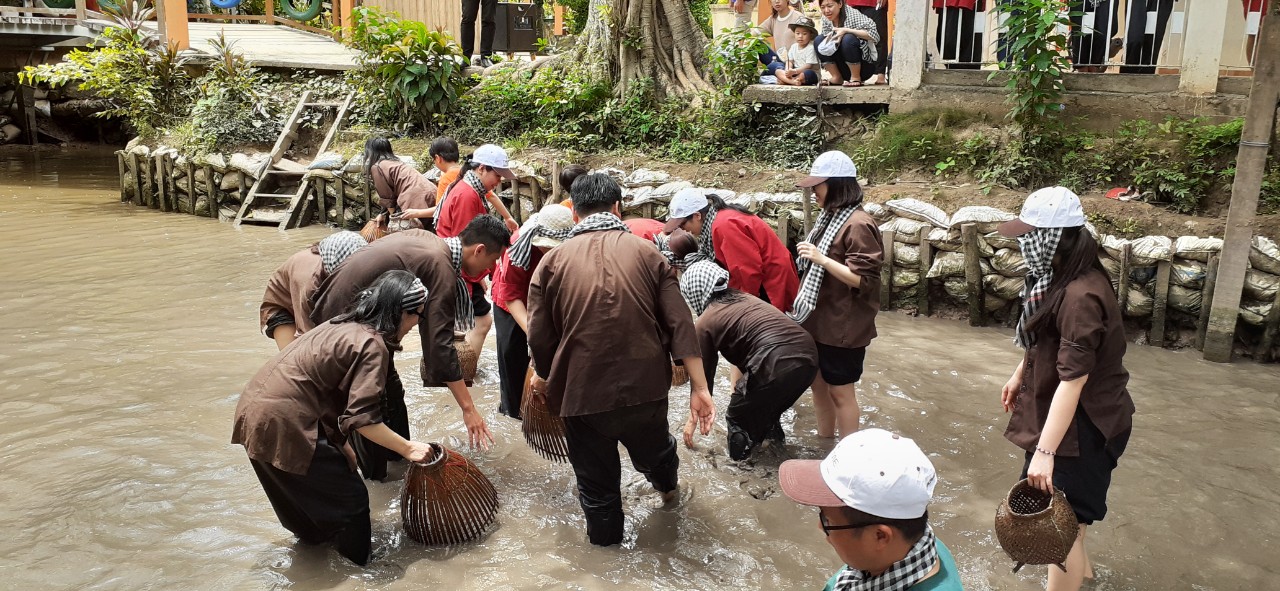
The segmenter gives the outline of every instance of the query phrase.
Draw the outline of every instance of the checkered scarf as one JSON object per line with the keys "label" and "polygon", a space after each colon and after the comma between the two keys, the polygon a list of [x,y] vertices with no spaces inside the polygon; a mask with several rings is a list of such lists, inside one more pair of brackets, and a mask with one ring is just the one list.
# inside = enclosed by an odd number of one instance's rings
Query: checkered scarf
{"label": "checkered scarf", "polygon": [[629,227],[619,218],[611,212],[600,212],[589,216],[582,220],[569,231],[569,237],[574,237],[584,233],[600,231],[619,230],[630,233]]}
{"label": "checkered scarf", "polygon": [[[493,214],[491,203],[485,197],[488,191],[474,170],[468,170],[463,175],[460,182],[463,182],[472,188],[480,198],[487,212]],[[439,199],[436,208],[437,214],[444,211],[444,206],[452,192],[452,188],[456,186],[456,182],[446,190],[446,194]]]}
{"label": "checkered scarf", "polygon": [[728,289],[729,272],[712,261],[701,260],[690,264],[680,277],[679,285],[681,293],[690,308],[699,316],[704,312],[713,294]]}
{"label": "checkered scarf", "polygon": [[667,245],[668,237],[655,236],[654,241],[661,252],[675,268],[682,270],[699,261],[715,261],[715,255],[712,228],[718,210],[709,207],[704,217],[702,230],[698,240],[699,249],[687,255],[682,259],[677,258]]}
{"label": "checkered scarf", "polygon": [[573,228],[567,228],[560,230],[554,230],[540,223],[536,213],[527,224],[522,228],[516,241],[508,250],[509,261],[516,266],[522,269],[528,269],[531,260],[532,240],[537,237],[544,236],[562,242],[570,238]]}
{"label": "checkered scarf", "polygon": [[474,311],[471,299],[471,290],[468,282],[464,280],[462,270],[463,247],[461,241],[457,236],[443,239],[450,252],[451,262],[456,275],[455,298],[455,328],[464,331],[468,331],[475,326],[474,317]]}
{"label": "checkered scarf", "polygon": [[[816,308],[819,291],[825,275],[825,269],[802,257],[797,257],[797,269],[802,278],[800,289],[788,315],[798,323],[803,323]],[[833,212],[824,210],[819,216],[813,229],[807,237],[807,241],[814,244],[819,252],[826,253],[841,229],[858,207],[845,207]]]}
{"label": "checkered scarf", "polygon": [[865,571],[847,567],[840,573],[834,586],[834,591],[905,591],[924,578],[933,568],[939,559],[936,546],[936,540],[931,527],[926,527],[925,533],[912,547],[905,557],[891,566],[882,574],[873,576]]}
{"label": "checkered scarf", "polygon": [[321,240],[316,247],[321,258],[325,275],[330,274],[352,254],[369,243],[358,233],[353,231],[343,231],[332,234]]}
{"label": "checkered scarf", "polygon": [[1053,279],[1052,260],[1062,235],[1062,228],[1038,228],[1017,238],[1028,269],[1021,295],[1023,300],[1022,311],[1016,330],[1015,343],[1026,350],[1034,343],[1035,337],[1026,328],[1032,316],[1036,313],[1049,289]]}

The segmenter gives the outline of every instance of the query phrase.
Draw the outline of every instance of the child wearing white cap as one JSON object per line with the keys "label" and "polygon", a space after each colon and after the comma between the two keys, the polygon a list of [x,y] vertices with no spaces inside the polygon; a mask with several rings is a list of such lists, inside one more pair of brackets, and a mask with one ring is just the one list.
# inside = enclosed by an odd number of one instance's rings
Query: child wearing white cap
{"label": "child wearing white cap", "polygon": [[826,589],[833,591],[905,590],[920,591],[952,591],[962,589],[957,568],[949,550],[934,534],[928,523],[927,509],[937,480],[932,463],[912,440],[880,429],[867,429],[845,437],[824,460],[789,460],[780,465],[779,480],[784,494],[796,502],[818,508],[820,525],[829,543],[847,565],[828,580]]}

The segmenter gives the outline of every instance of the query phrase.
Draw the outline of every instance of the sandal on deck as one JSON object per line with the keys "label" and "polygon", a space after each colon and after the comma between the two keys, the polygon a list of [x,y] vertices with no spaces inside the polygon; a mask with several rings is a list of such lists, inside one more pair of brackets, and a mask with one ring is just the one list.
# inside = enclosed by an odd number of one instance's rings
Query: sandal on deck
{"label": "sandal on deck", "polygon": [[843,83],[843,87],[850,88],[855,87],[859,87],[863,86],[862,82],[858,81],[846,81]]}

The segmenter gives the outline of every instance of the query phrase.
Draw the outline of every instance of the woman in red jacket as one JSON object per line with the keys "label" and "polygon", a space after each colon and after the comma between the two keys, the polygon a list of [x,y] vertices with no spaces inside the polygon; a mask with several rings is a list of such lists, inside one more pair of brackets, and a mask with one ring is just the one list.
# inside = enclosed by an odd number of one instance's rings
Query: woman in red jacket
{"label": "woman in red jacket", "polygon": [[[436,234],[443,239],[460,235],[470,222],[477,217],[489,213],[489,205],[484,196],[496,188],[505,180],[514,180],[517,176],[510,170],[507,153],[500,147],[490,143],[481,146],[467,159],[459,170],[458,177],[448,189],[436,208]],[[492,307],[485,295],[484,280],[493,270],[489,269],[477,277],[464,277],[471,288],[475,325],[466,335],[466,341],[473,351],[480,351],[493,323],[491,312]],[[514,231],[519,227],[505,210],[496,212],[504,217],[509,230]]]}
{"label": "woman in red jacket", "polygon": [[730,287],[759,297],[785,313],[789,310],[799,289],[799,280],[790,253],[773,230],[757,216],[740,207],[727,204],[720,197],[692,188],[679,191],[670,203],[670,212],[664,231],[668,234],[679,228],[699,237],[699,254],[716,261],[728,270]]}

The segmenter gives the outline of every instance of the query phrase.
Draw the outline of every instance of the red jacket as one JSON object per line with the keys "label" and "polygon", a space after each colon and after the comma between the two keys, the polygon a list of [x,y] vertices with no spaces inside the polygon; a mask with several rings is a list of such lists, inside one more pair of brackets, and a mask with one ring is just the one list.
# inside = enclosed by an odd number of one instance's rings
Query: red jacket
{"label": "red jacket", "polygon": [[634,218],[623,221],[630,230],[632,234],[639,236],[648,241],[652,241],[655,236],[663,231],[665,223],[656,220],[645,218]]}
{"label": "red jacket", "polygon": [[[491,296],[494,304],[503,310],[509,312],[507,302],[518,300],[528,305],[528,293],[533,273],[543,257],[542,250],[532,246],[530,253],[530,262],[528,271],[513,264],[510,259],[510,248],[506,251],[498,263],[492,277]],[[518,232],[512,234],[511,244],[515,243],[518,238]]]}
{"label": "red jacket", "polygon": [[[960,8],[970,10],[974,10],[978,0],[945,0],[945,7],[950,8]],[[933,0],[932,5],[934,9],[939,9],[944,7],[944,0]]]}
{"label": "red jacket", "polygon": [[878,0],[846,0],[846,5],[853,7],[865,7],[874,8],[878,2]]}
{"label": "red jacket", "polygon": [[762,295],[775,307],[784,312],[789,311],[799,290],[799,279],[790,253],[771,228],[757,216],[730,209],[724,209],[717,212],[712,228],[712,239],[717,261],[729,270],[729,286],[756,296]]}
{"label": "red jacket", "polygon": [[474,218],[487,213],[487,208],[483,199],[469,184],[460,181],[454,185],[436,213],[436,234],[442,238],[458,236]]}

